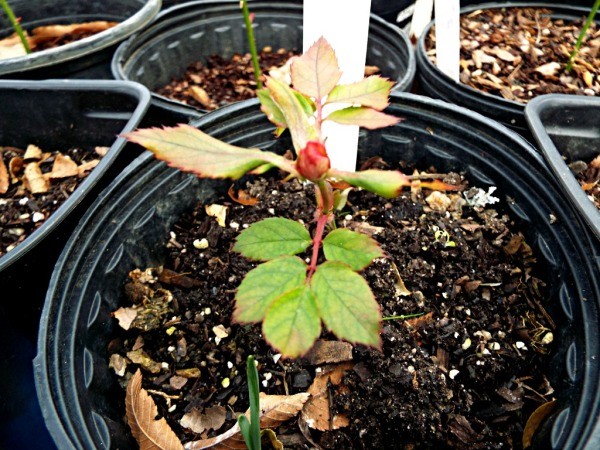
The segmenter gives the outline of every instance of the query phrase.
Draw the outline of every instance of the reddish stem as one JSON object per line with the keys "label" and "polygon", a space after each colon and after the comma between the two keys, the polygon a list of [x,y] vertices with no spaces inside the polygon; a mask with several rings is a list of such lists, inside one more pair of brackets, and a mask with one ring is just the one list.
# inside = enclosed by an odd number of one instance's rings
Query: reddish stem
{"label": "reddish stem", "polygon": [[326,224],[331,220],[331,212],[333,208],[333,195],[331,186],[326,180],[321,180],[315,183],[315,193],[317,201],[317,207],[315,215],[317,226],[312,241],[313,249],[307,278],[307,282],[309,282],[316,269],[320,249]]}
{"label": "reddish stem", "polygon": [[310,282],[312,276],[316,270],[320,247],[323,239],[324,230],[329,218],[329,214],[324,214],[320,213],[317,222],[317,226],[312,240],[313,250],[310,263],[309,270],[307,277],[307,282]]}

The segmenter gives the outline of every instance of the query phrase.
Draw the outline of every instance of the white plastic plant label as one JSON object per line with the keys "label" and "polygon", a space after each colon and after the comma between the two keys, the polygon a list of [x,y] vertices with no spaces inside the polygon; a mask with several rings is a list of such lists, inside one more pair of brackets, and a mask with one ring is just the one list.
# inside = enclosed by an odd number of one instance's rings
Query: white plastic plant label
{"label": "white plastic plant label", "polygon": [[[320,36],[324,36],[334,49],[341,69],[343,73],[340,83],[348,83],[361,80],[364,76],[371,0],[353,0],[349,2],[338,0],[304,0],[303,31],[303,51],[307,50]],[[323,128],[328,154],[330,158],[332,167],[342,170],[354,171],[356,166],[359,126],[349,125],[342,125],[330,122],[324,122]]]}
{"label": "white plastic plant label", "polygon": [[459,82],[460,62],[460,4],[459,0],[435,0],[435,20],[436,48],[437,68],[456,82]]}

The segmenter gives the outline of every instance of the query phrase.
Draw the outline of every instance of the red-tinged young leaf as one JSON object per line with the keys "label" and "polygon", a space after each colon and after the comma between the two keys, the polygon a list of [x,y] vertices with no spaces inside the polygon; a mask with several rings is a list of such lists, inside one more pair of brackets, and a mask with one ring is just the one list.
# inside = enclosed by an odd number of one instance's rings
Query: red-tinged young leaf
{"label": "red-tinged young leaf", "polygon": [[434,180],[430,181],[420,181],[420,185],[424,188],[429,189],[436,191],[452,191],[459,190],[462,186],[452,185],[444,182],[440,180]]}
{"label": "red-tinged young leaf", "polygon": [[338,82],[342,74],[334,50],[325,38],[321,37],[302,55],[296,58],[291,65],[291,74],[292,84],[295,89],[308,96],[319,100],[328,95]]}
{"label": "red-tinged young leaf", "polygon": [[142,129],[124,134],[125,138],[144,147],[153,152],[156,158],[165,161],[171,166],[187,172],[191,172],[201,177],[216,178],[228,178],[237,179],[253,169],[268,164],[278,167],[288,172],[295,173],[295,169],[289,160],[270,152],[264,152],[259,149],[246,149],[225,143],[189,125],[182,124],[175,127]]}
{"label": "red-tinged young leaf", "polygon": [[372,130],[391,126],[397,124],[401,119],[397,117],[383,113],[374,109],[365,107],[350,107],[338,110],[337,110],[329,114],[324,120],[330,120],[343,125],[357,125]]}
{"label": "red-tinged young leaf", "polygon": [[381,345],[380,331],[381,325],[381,315],[379,306],[365,279],[355,272],[348,265],[338,262],[326,262],[318,266],[312,277],[310,285],[322,319],[325,324],[337,337],[353,343],[365,344],[380,349]]}
{"label": "red-tinged young leaf", "polygon": [[235,321],[241,323],[255,323],[263,320],[267,310],[278,297],[285,293],[303,285],[306,279],[307,265],[297,256],[283,256],[259,265],[248,273],[240,285],[237,292],[235,309],[233,315]]}
{"label": "red-tinged young leaf", "polygon": [[299,100],[296,92],[292,90],[289,86],[271,77],[267,77],[266,86],[269,91],[271,98],[280,110],[285,118],[285,121],[290,131],[296,153],[306,146],[308,141],[317,139],[317,133],[314,127],[310,123],[303,104]]}
{"label": "red-tinged young leaf", "polygon": [[359,271],[367,267],[374,259],[383,257],[384,253],[377,242],[364,234],[355,232],[344,228],[339,228],[329,233],[323,241],[323,249],[326,259],[330,261],[338,261],[347,264],[355,271]]}
{"label": "red-tinged young leaf", "polygon": [[305,284],[280,296],[267,310],[262,328],[265,339],[285,357],[295,358],[304,354],[311,348],[321,332],[321,321],[314,297],[309,286]]}
{"label": "red-tinged young leaf", "polygon": [[303,251],[311,244],[312,240],[310,235],[305,226],[293,220],[282,218],[267,218],[251,225],[240,233],[232,250],[240,253],[244,256],[251,259],[264,261],[271,260],[280,256],[297,254]]}
{"label": "red-tinged young leaf", "polygon": [[335,178],[341,179],[354,186],[359,187],[387,198],[393,198],[399,195],[403,188],[411,185],[411,181],[406,175],[399,171],[368,170],[356,172],[348,172],[331,169],[328,174]]}
{"label": "red-tinged young leaf", "polygon": [[394,82],[388,80],[379,76],[374,75],[357,82],[349,84],[335,86],[328,96],[326,102],[327,104],[332,103],[350,103],[373,108],[377,110],[384,110],[389,104],[389,95]]}
{"label": "red-tinged young leaf", "polygon": [[256,92],[259,100],[261,104],[261,111],[267,116],[268,120],[279,128],[283,129],[287,128],[287,125],[285,117],[283,113],[277,104],[273,101],[267,88],[262,88]]}

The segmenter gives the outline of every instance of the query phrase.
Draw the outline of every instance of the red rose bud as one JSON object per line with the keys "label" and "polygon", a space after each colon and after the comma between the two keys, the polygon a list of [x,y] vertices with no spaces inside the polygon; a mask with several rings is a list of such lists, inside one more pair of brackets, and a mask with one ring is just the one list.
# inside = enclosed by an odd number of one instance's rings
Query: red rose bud
{"label": "red rose bud", "polygon": [[318,180],[324,177],[330,168],[330,161],[325,148],[321,142],[317,141],[309,141],[306,146],[299,153],[296,163],[296,168],[302,177],[312,181]]}

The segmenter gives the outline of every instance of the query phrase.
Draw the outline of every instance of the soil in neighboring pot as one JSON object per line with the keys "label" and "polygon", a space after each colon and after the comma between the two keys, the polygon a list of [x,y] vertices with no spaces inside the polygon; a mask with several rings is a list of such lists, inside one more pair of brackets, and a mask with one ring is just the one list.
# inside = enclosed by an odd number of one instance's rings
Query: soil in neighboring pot
{"label": "soil in neighboring pot", "polygon": [[97,164],[109,148],[99,147],[92,151],[76,148],[59,151],[46,152],[31,144],[26,150],[13,147],[0,147],[0,257],[12,250],[45,222],[69,197],[89,173]]}
{"label": "soil in neighboring pot", "polygon": [[[224,58],[219,55],[210,55],[207,59],[205,64],[199,61],[190,65],[181,77],[173,80],[167,85],[156,90],[157,94],[176,100],[204,110],[213,110],[230,103],[255,98],[256,84],[250,52],[243,55],[235,54],[230,58]],[[283,66],[296,52],[290,50],[282,49],[275,51],[270,47],[265,47],[259,53],[259,62],[263,75],[271,70]]]}
{"label": "soil in neighboring pot", "polygon": [[600,212],[600,154],[591,161],[592,162],[587,163],[583,161],[575,161],[569,164],[569,167],[587,195]]}
{"label": "soil in neighboring pot", "polygon": [[[478,10],[461,16],[460,81],[464,84],[487,93],[525,104],[536,96],[551,93],[559,93],[594,96],[600,94],[600,30],[594,21],[590,27],[571,71],[567,73],[565,69],[585,19],[571,22],[550,17],[551,10],[539,8],[507,8]],[[435,65],[435,31],[433,27],[426,41],[427,54]]]}
{"label": "soil in neighboring pot", "polygon": [[[313,190],[296,180],[285,183],[273,178],[246,178],[229,191],[249,207],[224,198],[217,203],[228,208],[220,225],[217,220],[218,213],[202,204],[175,224],[167,245],[170,256],[164,268],[133,271],[125,289],[130,303],[113,313],[124,329],[109,343],[110,364],[123,388],[137,369],[142,367],[144,389],[151,392],[160,413],[184,443],[221,434],[234,425],[236,414],[249,408],[244,364],[249,353],[257,358],[261,389],[264,393],[286,395],[310,391],[322,402],[304,408],[300,415],[274,430],[285,448],[302,449],[314,447],[330,449],[401,448],[520,448],[525,422],[535,408],[551,400],[553,390],[543,373],[555,326],[543,307],[545,285],[534,254],[509,217],[492,209],[493,192],[472,188],[458,195],[422,192],[417,187],[390,201],[358,189],[350,193],[347,207],[337,216],[337,224],[373,235],[389,257],[376,261],[363,272],[382,308],[383,316],[416,315],[410,318],[383,321],[383,352],[336,341],[324,331],[317,350],[298,360],[284,360],[262,340],[260,326],[241,326],[230,322],[235,291],[242,278],[255,264],[229,250],[240,230],[265,217],[284,216],[311,225],[314,211]],[[457,174],[448,174],[443,181],[466,186],[466,182]],[[328,431],[331,424],[340,425],[339,429]]]}
{"label": "soil in neighboring pot", "polygon": [[[88,22],[64,25],[50,25],[33,28],[30,33],[25,32],[31,52],[36,52],[57,47],[89,37],[106,30],[117,25],[119,22],[96,21]],[[0,59],[22,56],[26,54],[19,37],[15,34],[0,40]]]}

